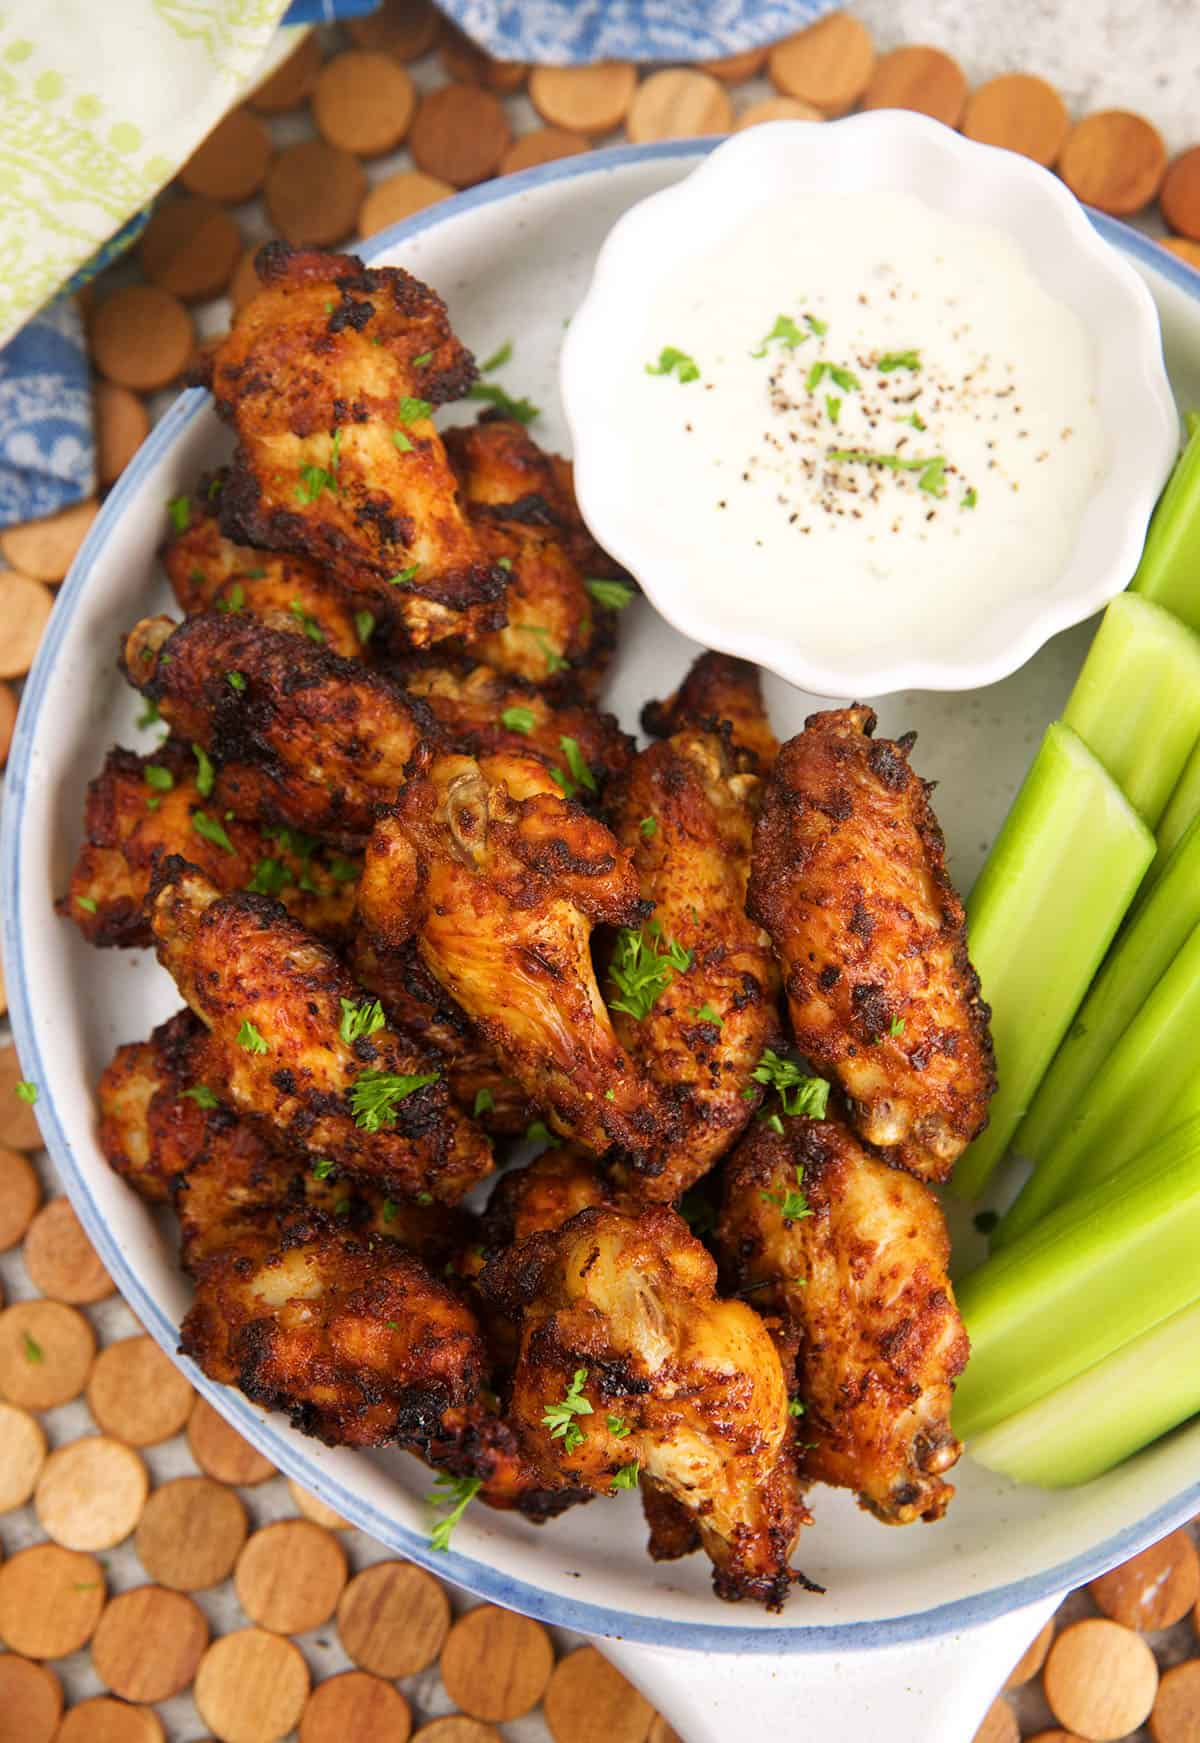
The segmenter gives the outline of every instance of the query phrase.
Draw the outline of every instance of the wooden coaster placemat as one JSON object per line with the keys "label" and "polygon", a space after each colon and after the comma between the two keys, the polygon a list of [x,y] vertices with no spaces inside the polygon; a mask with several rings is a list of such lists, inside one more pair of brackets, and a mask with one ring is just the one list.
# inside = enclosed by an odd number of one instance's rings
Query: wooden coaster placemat
{"label": "wooden coaster placemat", "polygon": [[[490,1606],[471,1606],[424,1571],[394,1558],[279,1473],[194,1392],[121,1303],[46,1163],[14,1049],[0,1046],[0,1743],[345,1743],[676,1743],[669,1727],[592,1645]],[[470,185],[617,141],[683,138],[791,117],[816,124],[860,107],[909,107],[1055,169],[1081,197],[1158,229],[1176,256],[1200,266],[1200,144],[1170,157],[1151,119],[1116,108],[1072,115],[1060,90],[1035,67],[963,67],[936,43],[879,42],[854,12],[836,12],[784,41],[700,66],[555,68],[492,61],[443,22],[427,0],[389,0],[376,14],[306,36],[283,65],[199,146],[157,208],[135,254],[103,273],[86,295],[101,493],[117,480],[188,366],[254,290],[253,250],[272,234],[311,245],[349,245]],[[1200,1565],[1192,1532],[1179,1532],[1071,1598],[1013,1669],[980,1729],[978,1743],[1077,1743],[1080,1737],[1195,1743],[1200,1736]],[[18,692],[69,566],[98,509],[93,500],[0,537],[0,769],[9,750]]]}

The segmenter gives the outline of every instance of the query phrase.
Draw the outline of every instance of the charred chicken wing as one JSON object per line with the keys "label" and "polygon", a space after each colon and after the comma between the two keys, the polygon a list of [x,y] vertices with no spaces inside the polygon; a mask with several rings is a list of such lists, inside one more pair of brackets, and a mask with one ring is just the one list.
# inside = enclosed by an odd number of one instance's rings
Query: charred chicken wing
{"label": "charred chicken wing", "polygon": [[784,1120],[783,1136],[759,1124],[727,1164],[718,1245],[731,1276],[761,1312],[782,1314],[799,1333],[798,1390],[805,1409],[797,1430],[806,1447],[801,1468],[806,1478],[856,1490],[862,1505],[888,1524],[941,1518],[954,1491],[943,1479],[962,1451],[949,1425],[953,1383],[965,1363],[969,1348],[947,1273],[949,1242],[941,1209],[928,1187],[867,1153],[841,1122],[797,1118]]}
{"label": "charred chicken wing", "polygon": [[642,710],[642,726],[651,736],[666,738],[682,731],[716,731],[726,736],[743,765],[749,752],[755,760],[751,766],[764,776],[773,765],[779,748],[764,705],[759,668],[731,657],[710,651],[695,659],[679,689],[665,700],[648,702]]}
{"label": "charred chicken wing", "polygon": [[986,1006],[968,956],[963,907],[945,872],[943,837],[929,803],[927,787],[908,765],[912,739],[871,741],[876,718],[867,707],[857,706],[810,716],[804,731],[785,745],[773,770],[755,833],[748,911],[766,928],[781,960],[796,1044],[818,1070],[837,1079],[847,1095],[852,1125],[887,1158],[925,1179],[945,1180],[966,1145],[984,1128],[995,1078]]}

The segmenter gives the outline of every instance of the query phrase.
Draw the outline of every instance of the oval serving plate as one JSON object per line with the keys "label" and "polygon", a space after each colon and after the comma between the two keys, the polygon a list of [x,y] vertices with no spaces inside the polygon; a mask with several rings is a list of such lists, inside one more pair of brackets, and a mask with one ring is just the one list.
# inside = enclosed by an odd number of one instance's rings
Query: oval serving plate
{"label": "oval serving plate", "polygon": [[[325,1449],[183,1364],[191,1381],[270,1459],[382,1543],[484,1597],[568,1627],[666,1646],[753,1653],[861,1651],[955,1631],[1090,1578],[1200,1509],[1200,1423],[1180,1432],[1088,1489],[1056,1493],[1018,1488],[963,1461],[959,1497],[942,1525],[884,1532],[844,1494],[821,1490],[797,1562],[830,1589],[823,1600],[796,1595],[782,1617],[721,1605],[699,1560],[654,1565],[646,1557],[636,1497],[580,1508],[542,1530],[477,1505],[468,1510],[448,1555],[430,1550],[424,1498],[433,1478],[407,1455]],[[109,743],[151,744],[133,725],[139,705],[115,673],[120,633],[139,616],[170,603],[154,554],[165,530],[165,503],[230,448],[206,396],[193,389],[178,400],[113,490],[65,585],[27,685],[10,764],[4,838],[5,953],[14,1030],[26,1073],[40,1085],[39,1115],[56,1166],[115,1281],[147,1328],[169,1352],[189,1297],[169,1231],[110,1172],[96,1147],[93,1085],[117,1044],[144,1034],[180,1003],[166,977],[146,955],[91,950],[52,909],[78,846],[84,790]],[[513,339],[504,382],[545,408],[533,434],[552,448],[566,441],[554,387],[561,338],[607,230],[630,205],[684,175],[710,142],[601,151],[484,185],[373,239],[368,258],[402,264],[438,287],[463,338],[482,355]],[[893,695],[879,709],[884,733],[918,728],[917,768],[935,781],[956,883],[968,888],[1045,723],[1059,711],[1090,635],[1086,625],[1054,640],[1014,676],[982,692]],[[1135,234],[1103,220],[1098,228],[1142,270],[1158,302],[1174,385],[1187,404],[1200,392],[1200,278]],[[624,614],[623,649],[606,701],[633,730],[643,700],[667,693],[695,650],[640,601]],[[796,731],[816,700],[772,680],[767,687],[777,731]],[[960,1252],[970,1258],[970,1222],[962,1219]]]}

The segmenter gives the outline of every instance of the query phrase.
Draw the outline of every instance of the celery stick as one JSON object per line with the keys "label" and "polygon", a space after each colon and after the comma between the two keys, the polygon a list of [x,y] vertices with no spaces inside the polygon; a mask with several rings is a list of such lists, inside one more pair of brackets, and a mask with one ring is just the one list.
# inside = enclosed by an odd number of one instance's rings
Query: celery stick
{"label": "celery stick", "polygon": [[1114,1178],[1060,1206],[1020,1239],[990,1258],[957,1286],[958,1303],[972,1343],[971,1358],[956,1391],[953,1414],[956,1431],[964,1437],[981,1433],[1087,1370],[1171,1315],[1200,1300],[1200,1119],[1192,1119],[1145,1150]]}
{"label": "celery stick", "polygon": [[1023,1482],[1055,1488],[1090,1481],[1200,1411],[1200,1306],[1199,1302],[1169,1318],[1063,1386],[972,1440],[969,1453],[977,1463]]}
{"label": "celery stick", "polygon": [[992,1102],[988,1128],[968,1149],[958,1165],[954,1187],[963,1198],[975,1197],[1003,1156],[1110,943],[1154,851],[1154,839],[1103,767],[1069,728],[1058,722],[1049,728],[967,903],[969,949],[990,1005],[1000,1087]]}
{"label": "celery stick", "polygon": [[1159,877],[1152,895],[1136,904],[1132,916],[1106,958],[1014,1138],[1014,1149],[1033,1160],[1042,1160],[1065,1131],[1112,1050],[1200,919],[1200,823],[1198,819],[1188,830]]}
{"label": "celery stick", "polygon": [[1191,1093],[1200,1027],[1200,924],[1194,928],[1075,1105],[1069,1119],[992,1235],[993,1248],[1002,1247],[1030,1228],[1050,1210],[1111,1177],[1155,1138],[1180,1122],[1179,1102]]}
{"label": "celery stick", "polygon": [[1189,416],[1190,436],[1152,516],[1142,556],[1131,586],[1137,593],[1169,610],[1195,630],[1200,629],[1200,427]]}
{"label": "celery stick", "polygon": [[1120,594],[1109,603],[1062,717],[1093,752],[1152,829],[1156,826],[1200,734],[1200,638],[1168,611],[1135,594]]}
{"label": "celery stick", "polygon": [[1193,820],[1200,815],[1200,743],[1198,743],[1184,768],[1157,827],[1158,854],[1139,896],[1139,902],[1162,874],[1166,860],[1178,843]]}

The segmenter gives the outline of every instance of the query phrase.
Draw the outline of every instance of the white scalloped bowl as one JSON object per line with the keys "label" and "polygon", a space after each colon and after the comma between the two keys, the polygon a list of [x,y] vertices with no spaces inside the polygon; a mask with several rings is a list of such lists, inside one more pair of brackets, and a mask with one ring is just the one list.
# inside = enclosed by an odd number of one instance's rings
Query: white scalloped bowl
{"label": "white scalloped bowl", "polygon": [[[573,440],[578,496],[591,531],[634,574],[659,612],[681,632],[710,647],[751,660],[804,689],[822,696],[881,695],[905,689],[959,690],[990,684],[1017,669],[1052,635],[1090,616],[1127,585],[1136,567],[1149,517],[1176,453],[1179,433],[1153,300],[1132,268],[1098,235],[1079,204],[1056,177],[1019,155],[971,142],[933,121],[900,111],[880,111],[826,125],[782,121],[753,128],[717,148],[687,178],[639,203],[619,219],[600,250],[586,298],[572,321],[562,355],[560,389]],[[891,624],[860,621],[853,649],[813,611],[800,638],[782,633],[775,604],[749,587],[696,588],[696,573],[716,560],[727,576],[727,553],[710,550],[701,521],[689,519],[687,501],[663,500],[638,445],[631,442],[623,360],[639,338],[661,282],[741,228],[755,209],[800,193],[902,192],[963,223],[986,223],[1016,244],[1041,288],[1076,314],[1091,342],[1096,370],[1096,400],[1109,457],[1105,474],[1085,504],[1073,550],[1052,584],[1032,594],[1019,589],[979,608],[947,651],[929,652],[915,616],[911,636],[897,639]]]}

